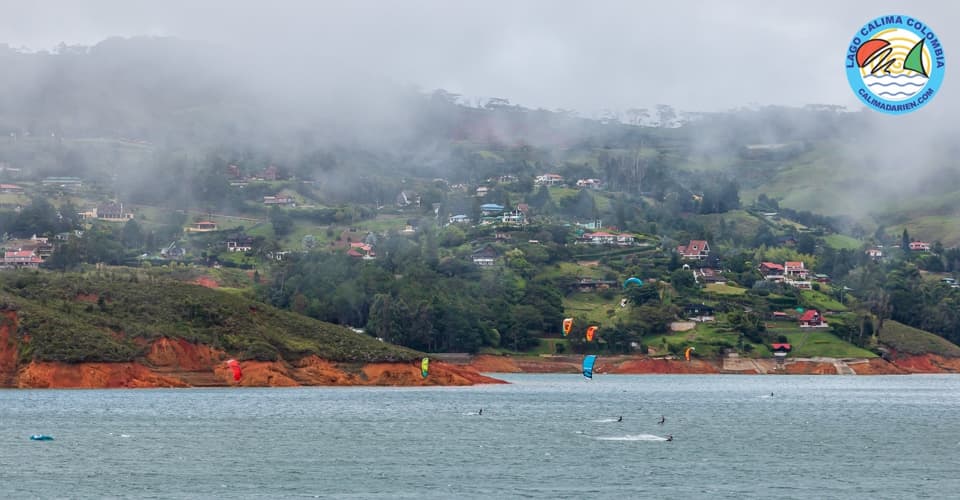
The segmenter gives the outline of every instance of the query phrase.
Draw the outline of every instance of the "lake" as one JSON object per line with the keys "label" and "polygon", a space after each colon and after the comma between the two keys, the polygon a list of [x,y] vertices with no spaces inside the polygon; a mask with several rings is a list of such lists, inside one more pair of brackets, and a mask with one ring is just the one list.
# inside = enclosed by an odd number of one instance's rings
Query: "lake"
{"label": "lake", "polygon": [[[496,375],[512,384],[468,387],[91,390],[1,390],[0,397],[0,494],[4,498],[760,498],[941,498],[960,494],[960,377],[948,375],[877,376],[599,375],[589,381],[578,375],[510,375]],[[55,441],[30,441],[30,434],[51,434]]]}

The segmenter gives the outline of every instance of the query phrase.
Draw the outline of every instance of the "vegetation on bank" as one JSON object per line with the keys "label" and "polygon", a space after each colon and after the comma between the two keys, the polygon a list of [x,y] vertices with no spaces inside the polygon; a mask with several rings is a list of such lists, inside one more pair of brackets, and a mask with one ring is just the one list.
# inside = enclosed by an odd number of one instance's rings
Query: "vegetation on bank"
{"label": "vegetation on bank", "polygon": [[77,362],[94,361],[131,361],[145,354],[150,341],[164,337],[205,344],[243,359],[270,360],[295,360],[311,354],[334,361],[372,362],[413,360],[421,355],[417,352],[385,343],[348,329],[275,308],[245,297],[162,278],[139,278],[136,271],[112,270],[92,275],[60,274],[39,271],[0,272],[0,301],[18,310],[20,322],[21,360]]}

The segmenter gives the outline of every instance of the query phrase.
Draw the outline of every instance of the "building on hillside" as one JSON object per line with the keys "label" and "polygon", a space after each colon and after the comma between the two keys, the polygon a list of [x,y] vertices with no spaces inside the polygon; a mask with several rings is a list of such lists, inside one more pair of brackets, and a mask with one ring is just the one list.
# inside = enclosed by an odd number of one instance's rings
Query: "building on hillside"
{"label": "building on hillside", "polygon": [[727,279],[722,274],[722,273],[712,268],[705,267],[699,268],[693,271],[694,277],[696,282],[709,284],[710,283],[726,283]]}
{"label": "building on hillside", "polygon": [[462,214],[450,216],[449,221],[450,224],[467,224],[471,222],[471,220],[469,216]]}
{"label": "building on hillside", "polygon": [[881,249],[877,248],[868,248],[865,252],[868,257],[874,260],[879,260],[883,257],[883,253]]}
{"label": "building on hillside", "polygon": [[477,197],[484,197],[489,193],[490,189],[486,186],[478,186],[475,193]]}
{"label": "building on hillside", "polygon": [[525,215],[522,211],[518,210],[512,210],[514,211],[504,212],[501,218],[502,223],[509,225],[522,225],[526,223]]}
{"label": "building on hillside", "polygon": [[807,278],[808,272],[803,261],[787,261],[784,265],[784,272],[788,277],[801,279],[802,280]]}
{"label": "building on hillside", "polygon": [[374,251],[372,246],[363,242],[354,242],[350,244],[350,248],[346,254],[352,257],[366,260],[372,260],[376,258],[376,254]]}
{"label": "building on hillside", "polygon": [[473,252],[471,259],[474,264],[483,267],[489,267],[494,266],[499,255],[495,248],[489,245],[484,247]]}
{"label": "building on hillside", "polygon": [[43,259],[32,250],[25,250],[20,249],[13,251],[4,251],[3,267],[8,268],[38,268]]}
{"label": "building on hillside", "polygon": [[0,183],[0,193],[15,194],[22,194],[25,190],[21,186],[13,184],[8,184]]}
{"label": "building on hillside", "polygon": [[545,185],[550,186],[561,185],[564,181],[564,177],[556,174],[549,173],[536,176],[535,181],[535,185]]}
{"label": "building on hillside", "polygon": [[206,221],[198,221],[193,223],[187,230],[189,232],[205,232],[216,231],[218,230],[218,226],[216,222],[212,221],[204,220]]}
{"label": "building on hillside", "polygon": [[599,189],[603,186],[601,180],[592,178],[588,178],[584,179],[579,179],[576,184],[579,188]]}
{"label": "building on hillside", "polygon": [[929,243],[920,241],[913,241],[909,243],[909,247],[910,251],[917,251],[928,252],[931,250],[931,246]]}
{"label": "building on hillside", "polygon": [[404,190],[398,194],[396,198],[396,202],[397,206],[402,207],[407,207],[415,204],[418,208],[421,204],[421,200],[420,195],[412,191]]}
{"label": "building on hillside", "polygon": [[682,259],[695,260],[701,260],[706,259],[710,253],[709,243],[705,240],[691,240],[687,246],[678,246],[676,250]]}
{"label": "building on hillside", "polygon": [[771,262],[762,262],[759,267],[759,270],[764,279],[770,281],[783,281],[784,277],[784,267],[783,265]]}
{"label": "building on hillside", "polygon": [[253,250],[254,238],[247,236],[240,236],[242,237],[231,238],[226,241],[227,250],[230,252],[245,252]]}
{"label": "building on hillside", "polygon": [[715,320],[715,311],[713,307],[700,303],[702,304],[688,304],[683,307],[683,313],[686,318],[692,321],[701,322],[711,322]]}
{"label": "building on hillside", "polygon": [[799,320],[800,327],[805,328],[819,328],[828,326],[826,322],[822,318],[821,314],[815,309],[806,310],[800,317]]}
{"label": "building on hillside", "polygon": [[263,205],[287,206],[291,206],[296,207],[296,202],[292,197],[286,196],[279,195],[272,196],[263,196]]}
{"label": "building on hillside", "polygon": [[112,201],[99,204],[95,210],[95,215],[97,219],[109,221],[126,221],[134,218],[134,214],[124,211],[122,203]]}

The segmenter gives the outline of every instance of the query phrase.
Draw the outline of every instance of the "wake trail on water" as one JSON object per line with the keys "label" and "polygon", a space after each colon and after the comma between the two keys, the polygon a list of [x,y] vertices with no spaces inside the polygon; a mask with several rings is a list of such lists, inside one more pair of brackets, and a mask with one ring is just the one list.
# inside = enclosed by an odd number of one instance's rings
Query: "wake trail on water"
{"label": "wake trail on water", "polygon": [[665,442],[668,438],[650,434],[641,434],[633,435],[627,434],[629,435],[617,436],[606,436],[596,437],[595,440],[608,441],[649,441],[654,442],[661,441]]}
{"label": "wake trail on water", "polygon": [[605,423],[618,422],[618,418],[606,418],[602,419],[595,419],[590,421],[590,422],[595,423]]}

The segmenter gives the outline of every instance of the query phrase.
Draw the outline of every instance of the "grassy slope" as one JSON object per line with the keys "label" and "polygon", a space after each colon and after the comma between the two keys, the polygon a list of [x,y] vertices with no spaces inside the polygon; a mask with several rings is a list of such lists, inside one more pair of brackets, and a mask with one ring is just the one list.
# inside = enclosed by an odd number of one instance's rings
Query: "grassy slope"
{"label": "grassy slope", "polygon": [[862,242],[861,242],[855,238],[845,235],[839,234],[831,234],[824,238],[826,245],[838,250],[841,249],[857,250],[862,246]]}
{"label": "grassy slope", "polygon": [[934,334],[908,326],[892,320],[887,320],[878,335],[878,339],[881,343],[889,346],[899,352],[911,354],[932,353],[955,357],[960,357],[960,347]]}
{"label": "grassy slope", "polygon": [[[27,272],[11,272],[0,275],[0,302],[15,305],[20,311],[21,331],[31,339],[21,354],[24,359],[76,362],[85,361],[127,361],[143,354],[143,342],[162,337],[182,338],[192,342],[204,343],[245,359],[275,359],[279,356],[291,360],[314,354],[330,360],[366,362],[415,359],[419,353],[378,341],[345,328],[279,310],[236,293],[227,293],[164,279],[131,281],[132,274],[117,272],[116,279],[66,274]],[[101,305],[96,299],[100,297],[105,298]]]}

